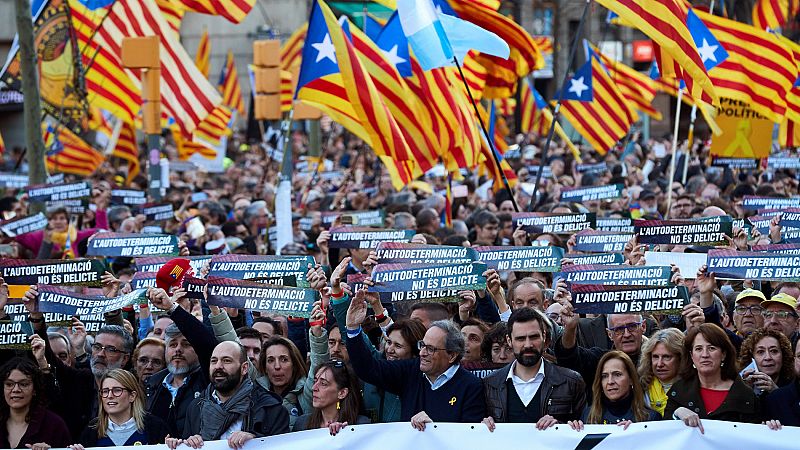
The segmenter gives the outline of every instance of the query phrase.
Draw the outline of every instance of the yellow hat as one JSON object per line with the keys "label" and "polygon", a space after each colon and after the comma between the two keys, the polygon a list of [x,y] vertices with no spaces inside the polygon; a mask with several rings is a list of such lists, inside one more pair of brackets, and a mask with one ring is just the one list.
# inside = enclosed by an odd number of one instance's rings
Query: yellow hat
{"label": "yellow hat", "polygon": [[737,305],[743,299],[752,297],[760,299],[763,303],[766,299],[765,295],[761,291],[753,289],[746,289],[736,296],[736,301]]}
{"label": "yellow hat", "polygon": [[762,301],[761,306],[765,307],[771,304],[782,304],[788,306],[793,310],[797,307],[797,299],[791,295],[783,293],[780,293],[775,295],[768,300]]}

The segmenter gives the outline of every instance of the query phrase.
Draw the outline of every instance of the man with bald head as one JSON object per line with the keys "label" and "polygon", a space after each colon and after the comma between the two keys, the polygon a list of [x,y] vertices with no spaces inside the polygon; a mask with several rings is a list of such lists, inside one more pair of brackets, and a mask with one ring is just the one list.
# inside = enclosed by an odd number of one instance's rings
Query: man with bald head
{"label": "man with bald head", "polygon": [[184,439],[168,438],[166,442],[172,450],[182,442],[195,449],[203,446],[204,441],[226,439],[230,448],[239,449],[250,439],[285,433],[289,431],[289,418],[287,410],[282,406],[282,399],[277,395],[267,391],[251,381],[248,375],[250,363],[245,350],[238,342],[226,341],[218,344],[214,349],[210,360],[209,377],[211,382],[201,397],[197,398],[187,414],[183,435]]}

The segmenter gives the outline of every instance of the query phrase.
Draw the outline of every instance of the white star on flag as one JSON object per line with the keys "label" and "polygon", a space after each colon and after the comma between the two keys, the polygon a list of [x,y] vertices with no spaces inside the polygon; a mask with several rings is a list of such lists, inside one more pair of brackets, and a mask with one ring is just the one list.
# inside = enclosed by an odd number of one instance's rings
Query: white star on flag
{"label": "white star on flag", "polygon": [[322,60],[326,58],[330,59],[333,63],[337,63],[335,52],[335,48],[332,43],[329,34],[326,34],[322,42],[312,44],[312,47],[318,51],[318,54],[315,62],[318,63]]}
{"label": "white star on flag", "polygon": [[582,97],[583,91],[590,89],[584,82],[584,76],[579,78],[570,80],[570,87],[568,91],[575,93],[577,97]]}
{"label": "white star on flag", "polygon": [[389,51],[381,50],[386,57],[394,66],[398,66],[398,65],[407,61],[398,55],[398,45],[394,45]]}
{"label": "white star on flag", "polygon": [[704,62],[708,60],[715,62],[718,62],[715,54],[719,46],[717,45],[709,45],[707,39],[703,38],[702,46],[697,49],[699,54]]}

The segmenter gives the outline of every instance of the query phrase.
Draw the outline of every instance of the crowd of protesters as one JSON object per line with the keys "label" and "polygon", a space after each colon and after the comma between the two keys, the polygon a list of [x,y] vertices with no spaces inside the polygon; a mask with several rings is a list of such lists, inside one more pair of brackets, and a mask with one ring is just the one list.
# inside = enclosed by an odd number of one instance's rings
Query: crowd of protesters
{"label": "crowd of protesters", "polygon": [[[678,314],[624,314],[583,316],[573,312],[571,292],[562,281],[552,288],[552,274],[488,270],[486,290],[459,292],[459,302],[402,302],[387,305],[363,288],[354,293],[345,281],[349,274],[371,274],[377,258],[368,250],[329,249],[330,233],[321,227],[321,211],[385,210],[387,228],[416,229],[415,243],[463,246],[494,245],[554,245],[575,255],[571,235],[529,234],[511,226],[512,203],[506,190],[492,188],[490,180],[468,172],[453,192],[451,208],[447,208],[446,175],[435,171],[398,193],[375,156],[358,140],[331,124],[321,150],[325,177],[315,173],[306,138],[298,132],[293,137],[297,168],[293,180],[293,241],[280,254],[312,255],[318,264],[308,268],[307,280],[322,296],[308,319],[212,306],[186,298],[184,289],[169,284],[147,289],[148,303],[106,315],[106,324],[91,337],[78,316],[67,327],[50,327],[35,309],[36,285],[24,293],[33,332],[30,351],[1,351],[0,447],[38,450],[165,443],[172,449],[183,443],[197,449],[210,440],[225,440],[236,449],[252,438],[325,427],[332,435],[351,425],[403,421],[422,431],[435,422],[482,423],[494,432],[497,423],[534,423],[540,431],[562,422],[579,431],[586,424],[616,424],[624,428],[635,421],[678,420],[701,430],[705,419],[757,423],[778,431],[782,425],[800,426],[800,349],[797,345],[799,284],[720,280],[704,266],[697,274],[682,274],[674,267],[672,283],[688,286],[693,301]],[[516,156],[508,158],[518,177],[514,194],[517,204],[548,212],[596,212],[598,217],[691,218],[724,215],[742,219],[748,213],[740,206],[744,195],[798,196],[797,175],[791,171],[735,170],[710,166],[707,142],[694,142],[693,157],[678,160],[675,181],[669,181],[669,141],[632,139],[624,146],[602,156],[584,148],[583,163],[607,163],[605,173],[581,174],[574,156],[558,144],[543,153],[540,139],[519,135]],[[175,206],[175,218],[160,224],[165,232],[180,236],[182,256],[215,253],[276,254],[266,230],[273,224],[278,164],[263,146],[232,143],[225,173],[173,172],[165,199]],[[140,233],[147,222],[127,206],[111,205],[111,191],[125,176],[106,163],[92,178],[92,207],[80,216],[61,208],[49,210],[47,229],[3,240],[12,249],[5,257],[25,259],[61,259],[68,251],[84,256],[88,239],[99,230]],[[570,204],[556,201],[564,187],[624,184],[622,199]],[[135,267],[131,258],[109,259],[102,293],[110,297],[129,290]],[[780,242],[780,219],[772,222],[769,235],[748,235],[736,227],[726,248],[745,250],[751,245]],[[27,215],[29,204],[22,190],[7,189],[0,206],[4,219]],[[624,249],[625,264],[644,264],[645,247],[632,239]],[[531,203],[532,183],[542,157],[549,172]],[[8,300],[10,288],[0,279],[0,312]],[[199,217],[204,232],[190,233],[189,222]],[[689,252],[697,249],[680,246],[661,247],[660,251]],[[130,187],[145,190],[147,180],[139,176]],[[191,193],[206,193],[208,199],[193,203]],[[684,164],[688,164],[685,184],[680,182]],[[669,189],[674,193],[668,210],[666,200]],[[474,366],[497,370],[476,373]]]}

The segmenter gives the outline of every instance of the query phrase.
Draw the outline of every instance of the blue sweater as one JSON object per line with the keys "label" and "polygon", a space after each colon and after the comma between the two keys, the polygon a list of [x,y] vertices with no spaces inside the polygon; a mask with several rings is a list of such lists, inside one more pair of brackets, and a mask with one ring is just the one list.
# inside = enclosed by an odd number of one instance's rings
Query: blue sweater
{"label": "blue sweater", "polygon": [[357,375],[363,380],[392,393],[399,395],[401,402],[401,421],[409,421],[411,417],[421,411],[425,411],[434,422],[476,423],[481,421],[486,414],[486,407],[482,381],[460,366],[454,377],[436,390],[431,390],[431,384],[420,370],[418,358],[408,360],[390,361],[377,359],[373,357],[364,339],[358,339],[347,339],[346,343],[352,365]]}

